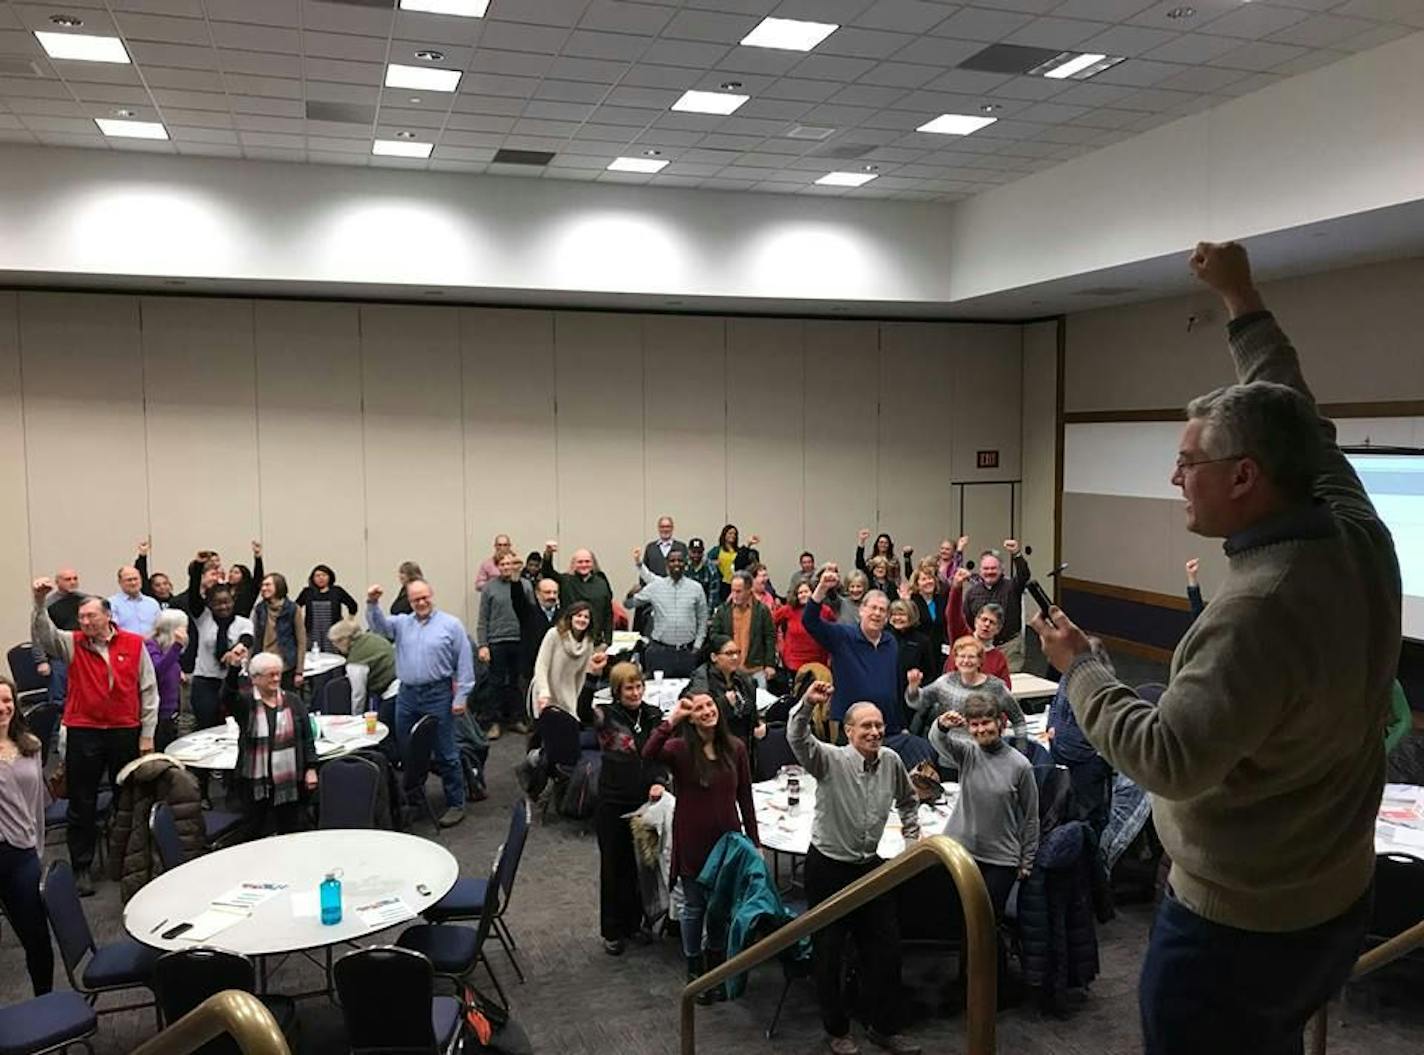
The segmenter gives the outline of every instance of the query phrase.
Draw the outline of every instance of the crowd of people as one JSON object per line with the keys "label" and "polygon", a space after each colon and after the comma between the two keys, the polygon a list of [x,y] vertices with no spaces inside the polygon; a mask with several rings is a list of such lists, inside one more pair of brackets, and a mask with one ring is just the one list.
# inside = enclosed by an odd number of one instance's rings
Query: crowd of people
{"label": "crowd of people", "polygon": [[[958,776],[959,796],[946,830],[978,863],[997,918],[1040,856],[1040,790],[1011,676],[1025,664],[1022,599],[1031,571],[1016,539],[967,559],[969,539],[948,539],[922,561],[887,535],[860,531],[851,572],[802,552],[781,596],[758,552],[760,538],[724,525],[711,549],[662,516],[653,539],[631,551],[638,583],[619,597],[591,550],[579,548],[561,565],[556,539],[522,557],[503,533],[479,568],[475,634],[440,608],[417,563],[400,565],[400,591],[386,612],[379,584],[365,590],[364,614],[328,564],[316,564],[296,597],[253,541],[251,568],[201,550],[188,565],[185,590],[149,567],[146,543],[109,597],[83,593],[73,568],[33,582],[32,659],[62,710],[70,856],[82,893],[92,892],[98,790],[128,763],[190,729],[235,719],[241,740],[233,782],[258,830],[295,831],[318,779],[303,687],[307,648],[340,652],[363,673],[363,700],[394,694],[395,739],[404,742],[417,719],[432,716],[447,827],[464,819],[468,787],[457,744],[471,708],[487,738],[524,733],[547,743],[559,723],[588,731],[603,757],[597,785],[601,939],[611,956],[648,934],[627,812],[674,793],[670,880],[681,889],[680,933],[690,979],[721,962],[728,938],[699,877],[716,843],[729,832],[760,843],[751,781],[767,722],[757,695],[781,696],[788,749],[819,783],[804,884],[812,907],[876,867],[885,816],[895,808],[907,845],[921,835],[912,766],[928,757]],[[1050,758],[1066,768],[1085,824],[1101,831],[1115,773],[1147,792],[1172,873],[1147,953],[1140,995],[1147,1050],[1154,1054],[1237,1048],[1243,1036],[1265,1051],[1295,1050],[1304,1021],[1347,977],[1369,912],[1374,814],[1384,773],[1383,725],[1399,649],[1400,588],[1391,542],[1306,388],[1293,350],[1260,299],[1240,247],[1201,245],[1190,266],[1226,302],[1240,383],[1193,401],[1172,479],[1186,497],[1189,530],[1225,540],[1231,571],[1209,608],[1194,594],[1195,621],[1176,652],[1169,686],[1149,701],[1119,681],[1103,647],[1056,607],[1030,620],[1061,683],[1048,720]],[[45,804],[40,745],[18,709],[14,682],[0,678],[0,897],[23,942],[35,992],[48,991],[53,965],[36,893]],[[857,1052],[844,990],[846,942],[854,939],[869,1042],[902,1055],[921,1050],[899,1031],[899,920],[894,902],[882,897],[814,936],[813,975],[828,1046],[835,1055]],[[645,701],[647,677],[688,679],[668,714]],[[637,629],[644,643],[621,658],[609,646],[618,629]],[[1329,607],[1357,615],[1344,625],[1299,617]],[[1358,663],[1329,663],[1342,650]]]}

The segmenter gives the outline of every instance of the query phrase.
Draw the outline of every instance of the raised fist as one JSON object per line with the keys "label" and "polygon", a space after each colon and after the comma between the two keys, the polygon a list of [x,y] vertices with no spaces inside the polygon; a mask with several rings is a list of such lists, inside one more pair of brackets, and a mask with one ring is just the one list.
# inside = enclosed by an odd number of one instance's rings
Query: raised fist
{"label": "raised fist", "polygon": [[1223,293],[1251,288],[1252,280],[1249,259],[1245,249],[1237,243],[1229,242],[1221,244],[1202,242],[1197,244],[1189,260],[1189,267],[1195,276],[1217,292]]}
{"label": "raised fist", "polygon": [[863,547],[868,542],[871,532],[867,529],[863,528],[858,531],[857,535],[858,543]]}
{"label": "raised fist", "polygon": [[749,548],[754,548],[758,546],[760,542],[760,538],[759,535],[754,534],[750,536],[747,544]]}
{"label": "raised fist", "polygon": [[545,551],[549,553],[555,553],[558,549],[558,544],[557,540],[549,539],[551,540],[546,540],[545,547]]}
{"label": "raised fist", "polygon": [[32,587],[34,598],[37,603],[42,603],[48,594],[55,588],[53,582],[50,578],[44,577],[33,581]]}
{"label": "raised fist", "polygon": [[147,539],[140,541],[137,546],[137,552],[139,556],[148,556],[151,552],[151,541]]}
{"label": "raised fist", "polygon": [[961,553],[965,551],[969,544],[970,538],[966,535],[964,535],[959,537],[956,543],[956,550]]}
{"label": "raised fist", "polygon": [[642,562],[642,549],[639,547],[634,547],[632,551],[633,560],[636,566],[641,566]]}
{"label": "raised fist", "polygon": [[956,711],[951,710],[943,713],[939,716],[938,721],[940,727],[946,729],[957,726],[962,726],[966,723],[963,715]]}
{"label": "raised fist", "polygon": [[384,592],[384,588],[379,584],[369,585],[366,595],[368,603],[378,603]]}
{"label": "raised fist", "polygon": [[961,567],[955,570],[952,582],[954,586],[962,586],[971,577],[971,573],[967,568]]}
{"label": "raised fist", "polygon": [[815,681],[807,688],[802,697],[802,701],[810,704],[813,708],[828,703],[833,691],[832,683],[824,681]]}
{"label": "raised fist", "polygon": [[910,668],[907,672],[906,678],[908,687],[917,690],[922,685],[924,674],[919,668]]}
{"label": "raised fist", "polygon": [[912,556],[914,552],[914,547],[907,545],[902,548],[902,552],[903,556],[908,557]]}
{"label": "raised fist", "polygon": [[1014,539],[1006,539],[1003,544],[1004,550],[1011,556],[1016,556],[1020,550],[1020,543]]}
{"label": "raised fist", "polygon": [[258,540],[251,540],[251,550],[255,558],[262,555],[262,543]]}

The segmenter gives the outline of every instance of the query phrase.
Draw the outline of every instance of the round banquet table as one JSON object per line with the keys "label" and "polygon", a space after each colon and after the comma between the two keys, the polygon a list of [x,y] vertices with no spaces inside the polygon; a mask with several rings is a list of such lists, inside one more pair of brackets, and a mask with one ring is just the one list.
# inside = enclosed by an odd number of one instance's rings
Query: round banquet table
{"label": "round banquet table", "polygon": [[[163,752],[176,758],[189,768],[229,772],[237,765],[238,747],[238,729],[235,719],[229,717],[223,725],[195,731],[172,741]],[[363,716],[331,715],[316,715],[320,734],[316,741],[316,763],[325,762],[380,743],[390,734],[389,726],[378,721],[376,732],[372,734],[365,733]]]}
{"label": "round banquet table", "polygon": [[[781,853],[804,855],[809,851],[817,785],[815,778],[803,772],[799,775],[800,801],[794,812],[788,807],[786,790],[778,777],[753,784],[753,797],[760,840],[763,847]],[[942,834],[957,801],[960,788],[955,783],[945,782],[945,799],[934,805],[920,804],[919,817],[922,832],[925,836]],[[898,813],[892,806],[888,808],[884,831],[876,853],[886,860],[896,857],[905,847]]]}
{"label": "round banquet table", "polygon": [[[415,918],[450,891],[458,875],[458,862],[448,850],[430,839],[382,830],[345,829],[312,831],[265,838],[202,855],[149,881],[127,904],[123,922],[130,935],[142,944],[166,951],[208,945],[255,957],[291,953],[355,941]],[[244,882],[286,884],[284,889],[252,909],[248,917],[204,940],[164,939],[161,933],[203,914],[212,902]],[[321,924],[316,891],[325,874],[341,869],[343,919],[336,925]],[[363,922],[359,908],[389,897],[399,897],[405,905],[378,923]]]}
{"label": "round banquet table", "polygon": [[305,655],[303,666],[303,679],[313,679],[325,674],[329,674],[346,664],[346,657],[338,653],[322,652],[308,652]]}
{"label": "round banquet table", "polygon": [[[672,711],[685,687],[689,684],[690,679],[682,678],[667,678],[663,679],[649,678],[645,683],[645,702],[658,706],[666,716]],[[757,707],[758,713],[763,713],[778,699],[775,695],[757,686]],[[611,690],[606,686],[595,691],[593,702],[600,705],[607,705],[612,702]]]}

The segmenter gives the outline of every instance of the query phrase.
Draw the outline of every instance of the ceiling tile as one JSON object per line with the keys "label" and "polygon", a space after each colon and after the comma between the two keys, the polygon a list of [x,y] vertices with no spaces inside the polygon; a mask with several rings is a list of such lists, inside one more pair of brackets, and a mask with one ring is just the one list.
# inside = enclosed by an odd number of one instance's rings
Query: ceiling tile
{"label": "ceiling tile", "polygon": [[231,103],[227,94],[162,88],[151,88],[151,95],[157,104],[165,107],[170,105],[186,109],[228,112],[231,108]]}
{"label": "ceiling tile", "polygon": [[980,42],[954,40],[943,37],[928,36],[918,39],[896,54],[895,59],[900,62],[918,63],[947,69],[956,66],[965,59],[982,50],[983,46]]}
{"label": "ceiling tile", "polygon": [[1052,13],[1054,17],[1079,18],[1114,23],[1120,22],[1153,6],[1157,0],[1066,0],[1060,6],[1053,9]]}
{"label": "ceiling tile", "polygon": [[298,79],[302,78],[302,61],[300,56],[224,49],[218,49],[218,63],[223,72],[230,72]]}
{"label": "ceiling tile", "polygon": [[546,76],[556,79],[612,84],[618,81],[628,67],[626,63],[603,60],[586,59],[569,57],[560,57],[549,66]]}
{"label": "ceiling tile", "polygon": [[1122,63],[1097,75],[1093,80],[1105,84],[1120,84],[1138,86],[1151,86],[1179,72],[1184,68],[1181,64],[1139,59]]}
{"label": "ceiling tile", "polygon": [[485,28],[480,40],[481,46],[507,50],[540,53],[556,53],[569,33],[565,28],[527,25],[495,21],[491,21]]}
{"label": "ceiling tile", "polygon": [[298,0],[203,0],[210,19],[217,21],[248,22],[262,25],[296,27],[301,25],[300,5]]}
{"label": "ceiling tile", "polygon": [[1408,35],[1415,31],[1413,27],[1405,25],[1381,25],[1356,37],[1342,43],[1341,47],[1346,50],[1353,51],[1360,51],[1376,47]]}
{"label": "ceiling tile", "polygon": [[162,112],[165,123],[171,128],[179,126],[212,130],[226,130],[234,127],[232,114],[224,112],[199,110],[189,110],[172,107],[164,107]]}
{"label": "ceiling tile", "polygon": [[181,126],[170,122],[168,126],[170,135],[174,141],[181,142],[237,145],[239,140],[236,132],[230,130]]}
{"label": "ceiling tile", "polygon": [[1248,76],[1246,71],[1238,69],[1226,69],[1208,66],[1200,66],[1187,69],[1160,82],[1159,87],[1169,89],[1196,92],[1215,92]]}
{"label": "ceiling tile", "polygon": [[374,103],[381,89],[373,85],[356,85],[308,80],[305,84],[305,98],[310,101],[337,102],[346,102],[368,104]]}
{"label": "ceiling tile", "polygon": [[1182,35],[1146,53],[1146,57],[1154,60],[1190,64],[1205,63],[1240,46],[1240,42],[1235,38],[1216,36],[1200,33],[1189,33]]}
{"label": "ceiling tile", "polygon": [[76,83],[70,83],[69,88],[79,100],[87,102],[100,102],[118,104],[147,104],[150,100],[148,91],[141,86]]}
{"label": "ceiling tile", "polygon": [[[383,38],[316,32],[308,32],[300,35],[301,49],[308,58],[325,58],[382,64],[388,61],[388,45],[390,49],[389,57],[392,61],[411,63],[416,61],[413,55],[400,53],[405,49],[399,49]],[[448,60],[438,64],[449,69],[457,64],[464,65],[456,60]]]}
{"label": "ceiling tile", "polygon": [[1255,39],[1270,35],[1309,18],[1309,13],[1291,8],[1273,6],[1263,3],[1251,3],[1204,23],[1199,27],[1200,31],[1212,34]]}
{"label": "ceiling tile", "polygon": [[566,102],[598,103],[604,97],[606,90],[605,86],[588,82],[553,80],[546,79],[539,83],[535,98]]}
{"label": "ceiling tile", "polygon": [[555,61],[555,56],[534,55],[530,53],[497,50],[482,47],[475,50],[469,69],[474,72],[504,74],[527,77],[539,77],[545,74]]}
{"label": "ceiling tile", "polygon": [[778,79],[761,94],[769,98],[786,99],[813,102],[823,102],[840,89],[836,82],[787,77]]}
{"label": "ceiling tile", "polygon": [[301,0],[301,24],[308,30],[344,32],[376,36],[388,36],[392,28],[395,5],[380,7],[345,4],[326,3],[319,0]]}
{"label": "ceiling tile", "polygon": [[889,88],[860,84],[856,84],[843,89],[830,98],[829,102],[845,105],[877,108],[890,106],[906,94],[906,90],[901,88]]}
{"label": "ceiling tile", "polygon": [[1038,122],[1046,124],[1056,124],[1069,121],[1090,112],[1088,107],[1051,102],[1040,102],[1028,107],[1016,114],[1015,120]]}
{"label": "ceiling tile", "polygon": [[860,77],[859,83],[863,84],[910,89],[916,88],[932,80],[941,74],[940,67],[894,62],[885,62],[877,65]]}
{"label": "ceiling tile", "polygon": [[1322,15],[1305,20],[1273,34],[1268,38],[1273,42],[1292,44],[1318,48],[1334,46],[1375,28],[1377,24],[1363,19]]}
{"label": "ceiling tile", "polygon": [[[223,79],[230,92],[257,96],[269,96],[278,98],[297,99],[302,98],[302,81],[253,76],[238,74],[225,74]],[[341,78],[326,77],[322,79],[340,80]]]}
{"label": "ceiling tile", "polygon": [[1005,40],[1009,43],[1048,48],[1068,49],[1102,32],[1104,27],[1099,23],[1089,21],[1051,17],[1037,19],[1009,35]]}
{"label": "ceiling tile", "polygon": [[465,75],[461,83],[459,95],[469,97],[483,94],[522,98],[528,98],[539,85],[538,79],[494,74],[479,74],[471,73]]}
{"label": "ceiling tile", "polygon": [[207,24],[203,19],[175,18],[125,12],[115,14],[115,20],[126,41],[147,41],[206,46],[210,38]]}
{"label": "ceiling tile", "polygon": [[174,68],[158,67],[144,65],[144,78],[150,87],[158,87],[200,91],[223,91],[222,77],[215,71],[200,71]]}
{"label": "ceiling tile", "polygon": [[1135,57],[1169,42],[1180,35],[1171,31],[1132,26],[1115,26],[1082,42],[1079,46],[1081,50],[1109,55]]}
{"label": "ceiling tile", "polygon": [[646,88],[621,85],[612,89],[607,96],[607,103],[618,106],[659,110],[667,110],[677,101],[678,93],[674,90]]}
{"label": "ceiling tile", "polygon": [[718,61],[718,68],[730,72],[743,72],[774,76],[784,75],[803,59],[803,53],[784,50],[747,47],[732,47]]}
{"label": "ceiling tile", "polygon": [[713,67],[730,50],[728,45],[678,40],[658,39],[643,54],[640,61],[648,63],[678,66]]}
{"label": "ceiling tile", "polygon": [[291,54],[301,54],[304,38],[308,53],[314,53],[313,44],[334,35],[314,32],[305,33],[305,37],[295,29],[271,27],[231,22],[211,22],[212,42],[221,48],[231,48],[255,51],[272,51]]}
{"label": "ceiling tile", "polygon": [[980,7],[965,7],[951,16],[934,29],[934,35],[988,43],[1000,41],[1013,32],[1033,20],[1031,15],[1015,11],[985,9]]}
{"label": "ceiling tile", "polygon": [[678,13],[662,30],[663,37],[671,39],[713,42],[729,46],[735,45],[755,27],[760,20],[753,16],[694,10],[685,10]]}
{"label": "ceiling tile", "polygon": [[903,33],[918,34],[926,32],[943,21],[952,11],[943,4],[923,2],[919,0],[878,0],[856,17],[853,24],[860,27],[889,30]]}
{"label": "ceiling tile", "polygon": [[1329,49],[1314,49],[1273,68],[1271,72],[1286,76],[1293,76],[1313,70],[1348,57],[1348,52]]}
{"label": "ceiling tile", "polygon": [[631,66],[621,80],[622,85],[651,88],[658,88],[681,92],[696,85],[705,75],[703,70],[664,66],[643,65],[639,64]]}
{"label": "ceiling tile", "polygon": [[[128,49],[133,60],[146,70],[150,66],[198,69],[216,69],[216,52],[205,44],[201,46],[167,44],[152,42],[133,41],[128,43]],[[62,65],[73,66],[71,62]]]}
{"label": "ceiling tile", "polygon": [[530,118],[582,122],[588,120],[596,107],[589,104],[580,104],[542,100],[532,100],[527,105],[523,116]]}
{"label": "ceiling tile", "polygon": [[1305,53],[1306,49],[1291,45],[1275,44],[1263,41],[1255,41],[1214,59],[1212,65],[1227,68],[1263,72],[1272,70],[1277,66],[1294,59]]}
{"label": "ceiling tile", "polygon": [[648,47],[648,39],[641,37],[585,30],[577,30],[570,34],[563,47],[563,54],[578,57],[627,61],[635,60]]}
{"label": "ceiling tile", "polygon": [[616,0],[595,0],[585,10],[579,25],[583,28],[630,34],[650,36],[658,34],[671,19],[675,12],[667,7],[650,4],[623,2]]}
{"label": "ceiling tile", "polygon": [[1355,16],[1372,19],[1382,22],[1393,22],[1418,28],[1424,28],[1424,6],[1416,0],[1349,0],[1333,10],[1335,14],[1345,16]]}
{"label": "ceiling tile", "polygon": [[818,54],[849,56],[882,59],[894,54],[913,41],[914,37],[908,34],[852,28],[838,30],[816,49]]}

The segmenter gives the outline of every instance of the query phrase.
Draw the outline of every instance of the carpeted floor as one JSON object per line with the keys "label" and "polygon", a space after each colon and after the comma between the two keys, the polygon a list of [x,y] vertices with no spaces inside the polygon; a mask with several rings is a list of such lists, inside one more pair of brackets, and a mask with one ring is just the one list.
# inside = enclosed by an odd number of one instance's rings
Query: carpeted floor
{"label": "carpeted floor", "polygon": [[[502,952],[491,945],[490,957],[537,1052],[561,1055],[672,1055],[679,1050],[677,1003],[682,967],[677,943],[670,938],[613,959],[603,952],[597,934],[597,843],[577,824],[561,820],[543,825],[535,820],[508,915],[528,981],[519,985]],[[998,1050],[1019,1055],[1107,1055],[1140,1051],[1135,985],[1150,914],[1144,906],[1128,906],[1100,930],[1102,972],[1086,1004],[1067,1022],[1045,1017],[1028,1005],[1003,1012],[998,1019]],[[768,1042],[763,1035],[781,989],[781,971],[770,966],[753,975],[743,1000],[697,1011],[698,1051],[707,1055],[746,1055],[750,1052],[805,1053],[824,1051],[809,980],[794,982],[776,1038]],[[1424,971],[1404,963],[1353,987],[1344,1027],[1338,1007],[1332,1011],[1330,1052],[1342,1055],[1414,1055],[1424,1048],[1424,1002],[1419,997]],[[955,969],[945,953],[911,950],[906,955],[905,985],[907,1028],[932,1054],[964,1051],[963,1011],[944,1009],[944,990]],[[468,821],[443,836],[467,875],[483,874],[505,830],[509,806],[520,792],[511,775],[522,745],[507,737],[492,745],[490,801],[472,807]],[[302,1036],[297,1050],[324,1055],[346,1050],[340,1012],[320,999],[301,1004]],[[102,1055],[127,1052],[154,1032],[152,1013],[132,1012],[103,1017],[95,1048]],[[6,1005],[30,995],[21,952],[9,928],[0,937],[0,998]],[[107,882],[84,906],[100,942],[121,936],[117,886]],[[314,988],[320,973],[302,961],[290,961],[275,975],[274,990]],[[1151,681],[1152,671],[1131,671],[1132,677]],[[58,985],[65,985],[62,967],[57,967]]]}

